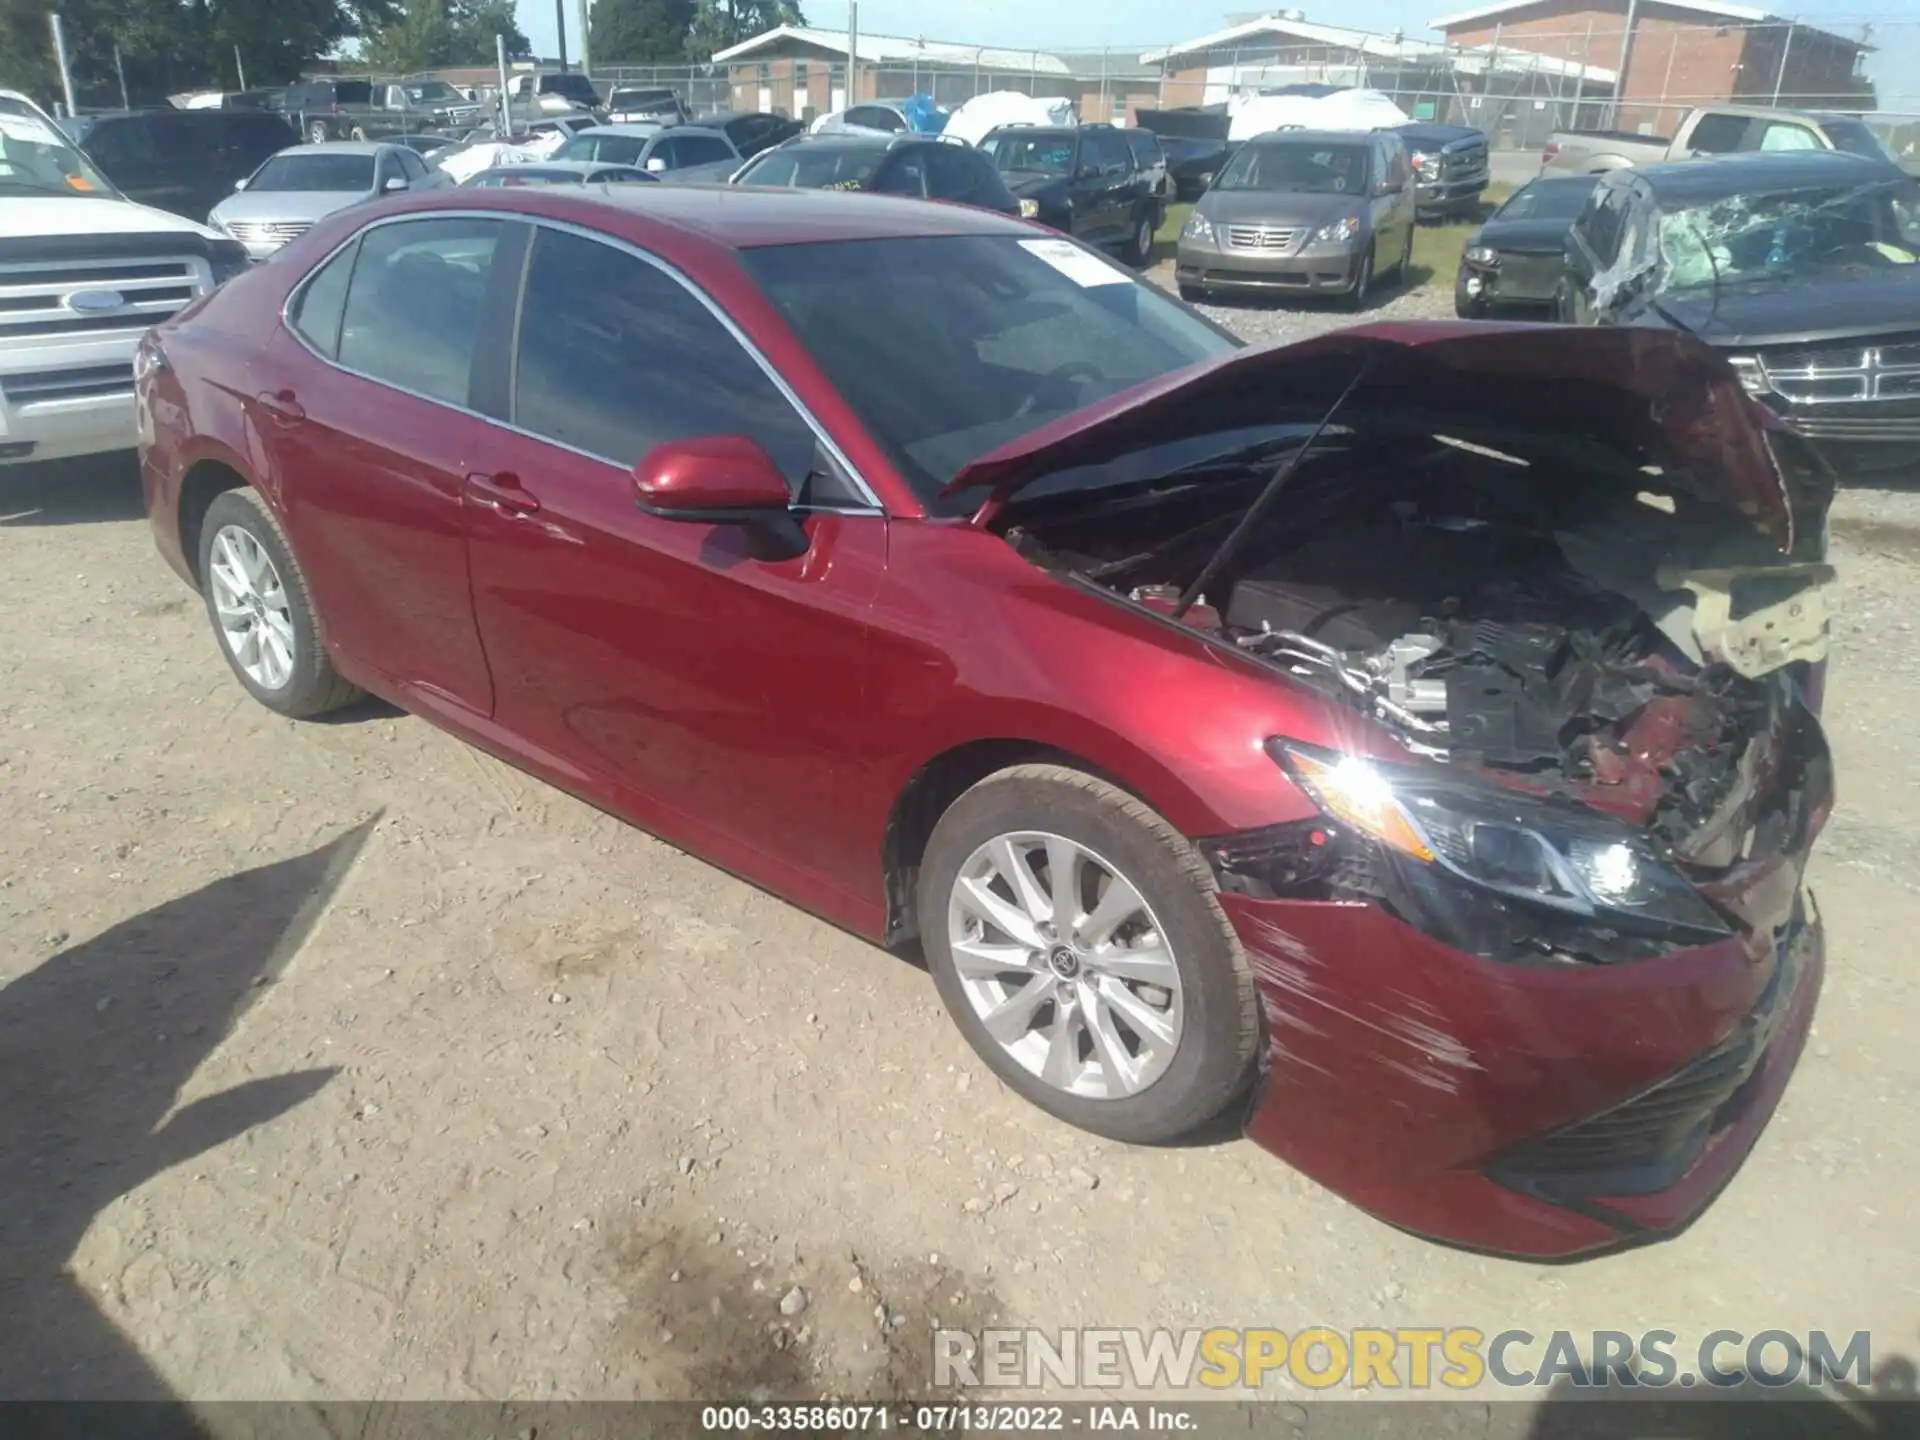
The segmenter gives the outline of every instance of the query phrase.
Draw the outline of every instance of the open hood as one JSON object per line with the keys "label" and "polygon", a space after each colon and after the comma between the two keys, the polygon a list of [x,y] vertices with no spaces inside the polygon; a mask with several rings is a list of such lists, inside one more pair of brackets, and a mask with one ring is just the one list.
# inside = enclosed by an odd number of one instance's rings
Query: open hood
{"label": "open hood", "polygon": [[1684,471],[1694,492],[1743,512],[1784,551],[1793,544],[1794,512],[1824,497],[1798,493],[1814,484],[1796,462],[1790,481],[1775,454],[1791,441],[1777,417],[1746,395],[1732,370],[1713,348],[1684,333],[1640,327],[1599,328],[1447,322],[1380,323],[1333,332],[1292,344],[1253,347],[1140,384],[1039,427],[960,469],[946,492],[987,491],[974,523],[984,523],[1007,497],[1036,478],[1068,468],[1106,463],[1141,447],[1247,427],[1319,418],[1364,363],[1371,369],[1342,410],[1340,422],[1379,430],[1417,427],[1547,467],[1602,453],[1633,469],[1656,464],[1671,477]]}

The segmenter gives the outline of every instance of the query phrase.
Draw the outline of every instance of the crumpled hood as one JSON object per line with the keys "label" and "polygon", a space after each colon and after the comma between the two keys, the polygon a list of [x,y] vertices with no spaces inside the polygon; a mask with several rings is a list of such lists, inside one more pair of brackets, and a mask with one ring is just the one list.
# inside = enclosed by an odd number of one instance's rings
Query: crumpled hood
{"label": "crumpled hood", "polygon": [[1426,122],[1416,122],[1411,124],[1394,127],[1394,132],[1402,137],[1410,149],[1437,151],[1464,141],[1485,141],[1485,133],[1473,128]]}
{"label": "crumpled hood", "polygon": [[1760,284],[1723,285],[1716,300],[1708,289],[1661,293],[1655,303],[1672,321],[1717,346],[1734,348],[1856,338],[1920,329],[1920,263],[1892,267],[1852,270],[1828,266],[1803,276],[1790,276]]}
{"label": "crumpled hood", "polygon": [[1533,254],[1546,253],[1558,254],[1564,251],[1565,242],[1573,221],[1569,219],[1544,219],[1490,220],[1468,238],[1466,249],[1481,245],[1508,252]]}
{"label": "crumpled hood", "polygon": [[1252,347],[1142,383],[1043,425],[962,468],[945,489],[950,494],[975,488],[988,494],[974,521],[982,524],[1006,497],[1041,476],[1072,467],[1106,463],[1140,447],[1247,427],[1318,418],[1327,411],[1362,361],[1372,367],[1342,412],[1341,423],[1362,422],[1381,429],[1410,424],[1544,466],[1566,464],[1575,451],[1610,450],[1631,467],[1653,463],[1692,474],[1697,492],[1735,507],[1785,550],[1793,543],[1793,512],[1814,497],[1798,492],[1809,483],[1797,464],[1790,483],[1768,442],[1791,443],[1777,418],[1745,394],[1730,367],[1711,347],[1682,332],[1642,327],[1571,327],[1434,321],[1366,324],[1290,344]]}

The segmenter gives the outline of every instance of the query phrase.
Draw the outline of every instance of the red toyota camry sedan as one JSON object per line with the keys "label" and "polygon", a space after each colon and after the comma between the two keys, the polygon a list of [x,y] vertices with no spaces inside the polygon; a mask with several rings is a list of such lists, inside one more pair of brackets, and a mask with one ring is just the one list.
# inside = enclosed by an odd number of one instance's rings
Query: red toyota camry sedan
{"label": "red toyota camry sedan", "polygon": [[1816,706],[1827,641],[1824,472],[1760,413],[1712,351],[1674,333],[1443,324],[1363,326],[1290,347],[1251,348],[1072,240],[985,212],[881,197],[664,187],[411,196],[339,214],[149,336],[136,361],[145,490],[161,554],[204,598],[215,641],[242,687],[279,714],[311,717],[369,691],[881,944],[920,946],[953,1022],[1005,1083],[1064,1121],[1131,1142],[1165,1141],[1232,1113],[1254,1140],[1391,1223],[1459,1244],[1544,1258],[1642,1241],[1690,1221],[1736,1170],[1774,1109],[1808,1031],[1824,954],[1802,870],[1833,793]]}

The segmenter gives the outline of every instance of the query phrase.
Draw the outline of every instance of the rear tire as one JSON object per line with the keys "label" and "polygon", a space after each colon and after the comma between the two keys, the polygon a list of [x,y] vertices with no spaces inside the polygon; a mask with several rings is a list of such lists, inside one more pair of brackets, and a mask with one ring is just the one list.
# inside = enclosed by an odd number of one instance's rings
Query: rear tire
{"label": "rear tire", "polygon": [[[1022,765],[992,775],[962,795],[938,822],[922,860],[917,899],[920,932],[936,988],[959,1028],[990,1068],[1025,1099],[1073,1125],[1119,1140],[1151,1144],[1176,1139],[1220,1115],[1244,1092],[1252,1077],[1259,1038],[1258,1000],[1248,962],[1216,899],[1215,877],[1197,850],[1164,819],[1132,795],[1086,774],[1055,765]],[[1075,877],[1070,900],[1057,907],[1052,893],[1056,866]]]}
{"label": "rear tire", "polygon": [[349,137],[352,141],[359,142],[364,142],[369,138],[363,126],[356,125],[351,128],[349,133]]}
{"label": "rear tire", "polygon": [[201,526],[198,571],[210,621],[224,657],[243,686],[261,705],[292,718],[308,718],[357,700],[363,692],[337,674],[328,655],[307,584],[277,519],[256,490],[242,488],[222,492],[210,504]]}
{"label": "rear tire", "polygon": [[325,122],[316,120],[309,123],[307,127],[307,139],[309,143],[318,144],[326,143],[330,138],[328,128]]}
{"label": "rear tire", "polygon": [[1152,210],[1150,208],[1135,216],[1130,238],[1125,251],[1125,259],[1135,268],[1145,269],[1151,262],[1156,227]]}

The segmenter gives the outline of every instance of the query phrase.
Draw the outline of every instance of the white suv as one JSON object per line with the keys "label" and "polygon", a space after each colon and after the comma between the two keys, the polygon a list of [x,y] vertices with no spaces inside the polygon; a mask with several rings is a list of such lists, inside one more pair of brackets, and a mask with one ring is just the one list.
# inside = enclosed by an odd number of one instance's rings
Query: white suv
{"label": "white suv", "polygon": [[124,199],[29,98],[0,89],[0,464],[52,459],[130,448],[137,442],[132,362],[143,333],[248,265],[244,249],[203,226]]}

